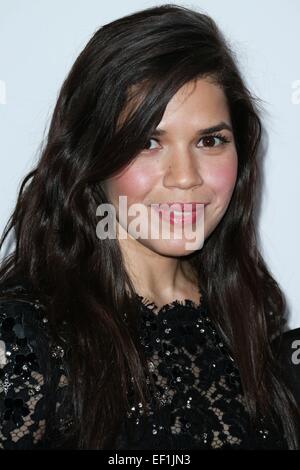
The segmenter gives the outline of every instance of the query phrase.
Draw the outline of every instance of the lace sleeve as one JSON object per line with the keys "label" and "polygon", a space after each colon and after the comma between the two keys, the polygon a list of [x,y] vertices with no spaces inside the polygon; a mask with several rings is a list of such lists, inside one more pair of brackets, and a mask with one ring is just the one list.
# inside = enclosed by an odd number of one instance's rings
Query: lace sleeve
{"label": "lace sleeve", "polygon": [[43,336],[39,330],[34,304],[23,300],[19,301],[15,299],[6,300],[0,299],[0,449],[30,449],[43,447],[43,439],[45,432],[46,421],[45,402],[45,381],[43,363],[47,363],[47,348],[43,349]]}

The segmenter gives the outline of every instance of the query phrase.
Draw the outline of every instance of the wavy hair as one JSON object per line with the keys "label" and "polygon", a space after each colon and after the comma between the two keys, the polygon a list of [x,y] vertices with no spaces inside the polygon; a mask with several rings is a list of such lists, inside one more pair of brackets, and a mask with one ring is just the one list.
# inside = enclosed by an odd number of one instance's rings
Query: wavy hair
{"label": "wavy hair", "polygon": [[188,82],[208,77],[222,88],[227,98],[238,155],[237,181],[227,212],[200,250],[189,255],[189,261],[206,296],[211,317],[231,352],[239,369],[248,411],[253,423],[259,411],[279,419],[290,449],[296,449],[299,444],[296,421],[299,417],[296,401],[280,374],[279,361],[272,349],[272,339],[283,332],[285,305],[284,295],[268,269],[259,250],[255,231],[254,214],[256,198],[259,191],[259,150],[262,139],[262,128],[258,100],[250,93],[240,72],[233,51],[213,20],[205,14],[172,4],[165,4],[130,14],[103,26],[95,32],[76,60],[61,87],[45,141],[35,168],[23,179],[16,204],[3,232],[0,248],[10,231],[14,228],[16,243],[15,250],[3,259],[0,274],[1,283],[19,274],[27,279],[46,306],[51,328],[58,341],[65,341],[60,328],[65,321],[69,323],[68,360],[70,391],[74,422],[71,433],[79,448],[112,449],[119,427],[128,407],[128,398],[132,392],[145,404],[147,400],[145,359],[137,341],[135,291],[127,271],[118,240],[106,239],[100,240],[96,237],[97,207],[103,203],[109,203],[101,183],[127,166],[139,153],[160,121],[169,101],[179,88]]}

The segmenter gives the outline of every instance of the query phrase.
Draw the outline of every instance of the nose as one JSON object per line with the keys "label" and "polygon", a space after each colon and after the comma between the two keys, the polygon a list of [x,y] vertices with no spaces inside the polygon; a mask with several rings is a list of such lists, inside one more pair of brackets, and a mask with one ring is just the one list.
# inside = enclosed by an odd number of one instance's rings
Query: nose
{"label": "nose", "polygon": [[193,154],[190,149],[182,147],[175,152],[171,152],[170,156],[168,160],[166,169],[164,177],[164,183],[165,187],[175,187],[183,189],[190,189],[195,186],[203,185],[203,180],[200,173],[200,167],[197,161],[198,156]]}

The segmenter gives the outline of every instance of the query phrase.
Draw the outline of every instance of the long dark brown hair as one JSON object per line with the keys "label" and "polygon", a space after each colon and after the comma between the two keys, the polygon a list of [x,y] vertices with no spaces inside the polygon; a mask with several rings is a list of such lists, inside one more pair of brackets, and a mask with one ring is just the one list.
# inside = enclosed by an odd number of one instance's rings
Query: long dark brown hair
{"label": "long dark brown hair", "polygon": [[[19,275],[27,279],[35,292],[46,306],[53,334],[62,341],[61,326],[65,321],[69,326],[68,347],[68,370],[74,418],[73,432],[79,448],[111,448],[132,391],[146,404],[146,363],[138,344],[136,332],[136,310],[133,302],[135,291],[124,262],[118,240],[110,239],[101,240],[96,236],[97,206],[109,202],[100,183],[123,169],[143,148],[161,119],[170,99],[186,82],[208,77],[221,86],[227,98],[238,155],[238,172],[236,185],[227,212],[201,249],[188,256],[191,266],[197,274],[202,291],[206,294],[210,315],[232,354],[238,367],[250,417],[254,422],[259,411],[279,418],[290,448],[298,448],[297,426],[298,412],[294,397],[283,381],[276,356],[272,351],[271,340],[283,330],[285,307],[284,295],[268,269],[260,253],[256,236],[254,210],[260,183],[259,160],[262,129],[258,99],[249,91],[239,70],[234,54],[213,20],[204,14],[171,3],[136,12],[105,25],[96,31],[75,62],[61,88],[37,166],[23,179],[15,208],[4,230],[0,248],[12,228],[16,242],[15,250],[3,259],[0,274],[0,282]],[[124,118],[124,109],[130,110]]]}

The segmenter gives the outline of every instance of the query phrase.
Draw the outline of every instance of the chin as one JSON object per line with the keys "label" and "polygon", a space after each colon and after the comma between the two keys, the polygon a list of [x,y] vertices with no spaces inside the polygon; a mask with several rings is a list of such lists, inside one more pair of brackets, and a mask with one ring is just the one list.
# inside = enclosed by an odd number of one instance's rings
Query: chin
{"label": "chin", "polygon": [[200,242],[196,243],[195,240],[189,240],[183,239],[185,240],[160,240],[152,241],[151,243],[147,244],[147,248],[154,252],[163,256],[172,257],[179,257],[186,256],[200,249],[202,247]]}

